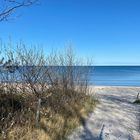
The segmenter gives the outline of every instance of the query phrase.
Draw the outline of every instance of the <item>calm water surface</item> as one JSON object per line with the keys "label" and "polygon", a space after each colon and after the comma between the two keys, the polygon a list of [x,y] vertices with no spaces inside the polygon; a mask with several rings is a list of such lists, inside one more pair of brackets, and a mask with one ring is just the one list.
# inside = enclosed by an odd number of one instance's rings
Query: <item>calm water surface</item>
{"label": "calm water surface", "polygon": [[[89,84],[91,85],[95,85],[112,86],[140,86],[140,66],[91,66],[87,67],[79,66],[81,67],[77,66],[79,67],[74,67],[75,70],[82,69],[89,69],[90,71],[90,80]],[[33,67],[27,66],[29,67],[20,67],[21,70],[27,69],[26,70],[27,73],[29,69]],[[59,74],[63,73],[63,70],[66,68],[60,66],[60,72]],[[55,68],[58,69],[57,65],[52,68],[55,70]],[[1,66],[0,73],[3,72],[3,70]],[[3,77],[7,78],[6,76],[6,72],[4,72],[5,74],[5,76]],[[16,71],[17,76],[18,78],[18,71]],[[3,75],[0,74],[0,76],[3,76]],[[46,77],[45,79],[47,79]],[[1,80],[1,77],[0,78]],[[5,80],[6,82],[6,79]],[[20,79],[19,80],[20,82]]]}
{"label": "calm water surface", "polygon": [[140,66],[95,66],[92,71],[91,74],[90,84],[99,85],[116,86],[140,86]]}

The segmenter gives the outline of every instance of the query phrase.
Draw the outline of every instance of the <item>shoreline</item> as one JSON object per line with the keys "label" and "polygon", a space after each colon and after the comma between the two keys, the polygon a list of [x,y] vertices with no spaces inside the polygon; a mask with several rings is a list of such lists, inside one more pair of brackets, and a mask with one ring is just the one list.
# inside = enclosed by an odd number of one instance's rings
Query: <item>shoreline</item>
{"label": "shoreline", "polygon": [[108,87],[121,88],[140,88],[140,86],[122,86],[110,85],[89,85],[89,87],[100,87],[98,88],[103,87],[105,88]]}

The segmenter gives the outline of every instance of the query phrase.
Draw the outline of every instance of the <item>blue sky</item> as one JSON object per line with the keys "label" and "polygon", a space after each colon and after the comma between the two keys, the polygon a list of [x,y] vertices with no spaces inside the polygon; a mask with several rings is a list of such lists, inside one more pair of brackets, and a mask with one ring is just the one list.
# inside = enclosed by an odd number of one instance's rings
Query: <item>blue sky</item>
{"label": "blue sky", "polygon": [[101,65],[140,65],[140,0],[40,0],[40,4],[33,6],[29,8],[19,9],[17,14],[15,15],[19,16],[17,19],[6,22],[0,22],[0,37],[5,43],[10,36],[15,43],[21,40],[28,44],[35,44],[39,45],[45,49],[46,53],[50,51],[52,48],[58,50],[63,47],[70,44],[72,45],[78,55],[82,57],[92,57],[94,61],[94,64]]}

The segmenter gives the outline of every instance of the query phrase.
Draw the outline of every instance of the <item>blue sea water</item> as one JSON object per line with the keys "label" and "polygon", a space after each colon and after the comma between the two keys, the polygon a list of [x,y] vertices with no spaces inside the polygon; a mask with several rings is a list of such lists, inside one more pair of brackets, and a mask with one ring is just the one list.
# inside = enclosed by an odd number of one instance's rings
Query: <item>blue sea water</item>
{"label": "blue sea water", "polygon": [[90,77],[90,84],[92,85],[96,85],[113,86],[140,86],[140,66],[95,66],[92,71]]}
{"label": "blue sea water", "polygon": [[[89,84],[92,85],[110,86],[140,86],[140,66],[85,66],[75,66],[77,67],[73,66],[74,70],[85,69],[90,71],[89,78]],[[54,70],[59,68],[60,70],[59,74],[63,73],[65,69],[65,67],[59,66],[61,67],[55,66],[53,66],[53,68]],[[27,71],[34,66],[28,66],[24,67],[20,67],[19,69],[24,71],[24,69],[26,69],[25,72],[29,72]],[[3,71],[2,67],[0,67],[0,73],[4,72]],[[7,78],[5,71],[5,78],[4,83],[5,81],[7,82],[6,78]],[[18,71],[16,71],[17,76],[18,78]],[[1,76],[4,76],[0,74],[0,79],[1,81]],[[47,76],[46,78],[43,79],[47,79]],[[21,82],[20,78],[19,81]],[[9,80],[8,80],[8,81],[12,82]]]}

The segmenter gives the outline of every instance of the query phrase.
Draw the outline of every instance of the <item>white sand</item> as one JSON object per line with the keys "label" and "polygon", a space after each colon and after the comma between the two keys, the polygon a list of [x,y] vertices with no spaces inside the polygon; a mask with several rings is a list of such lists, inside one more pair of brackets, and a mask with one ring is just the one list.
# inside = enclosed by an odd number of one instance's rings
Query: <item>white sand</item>
{"label": "white sand", "polygon": [[140,87],[91,87],[93,91],[92,90],[92,94],[98,98],[99,98],[100,104],[98,104],[94,112],[90,114],[88,118],[85,121],[85,125],[80,127],[74,131],[72,135],[67,139],[72,140],[121,140],[140,140],[140,105],[135,105],[131,103],[136,99],[136,97],[138,92],[140,92]]}

